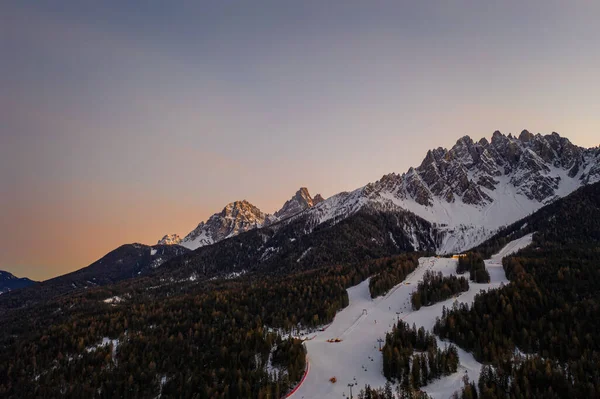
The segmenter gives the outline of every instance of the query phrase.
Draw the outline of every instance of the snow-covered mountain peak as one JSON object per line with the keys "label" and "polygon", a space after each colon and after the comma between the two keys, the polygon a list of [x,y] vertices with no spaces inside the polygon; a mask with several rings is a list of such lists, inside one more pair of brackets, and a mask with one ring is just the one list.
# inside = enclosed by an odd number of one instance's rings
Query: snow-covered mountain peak
{"label": "snow-covered mountain peak", "polygon": [[211,216],[206,222],[202,222],[181,241],[181,245],[190,249],[195,249],[202,246],[209,245],[248,230],[264,226],[270,216],[264,213],[246,200],[232,202],[226,205],[222,211]]}
{"label": "snow-covered mountain peak", "polygon": [[[279,211],[275,212],[275,217],[279,220],[284,220],[297,214],[309,208],[313,207],[315,203],[308,190],[306,187],[301,187],[290,200],[286,201],[282,208]],[[322,196],[321,199],[322,202]]]}
{"label": "snow-covered mountain peak", "polygon": [[161,239],[157,242],[157,245],[176,245],[181,243],[182,239],[179,235],[175,234],[167,234]]}
{"label": "snow-covered mountain peak", "polygon": [[272,215],[264,213],[258,208],[246,200],[236,201],[227,204],[222,211],[211,216],[206,222],[202,222],[179,243],[186,248],[195,249],[205,245],[209,245],[252,229],[265,226],[288,219],[324,201],[320,194],[312,198],[306,187],[301,187],[283,206],[279,211]]}
{"label": "snow-covered mountain peak", "polygon": [[524,129],[518,137],[495,131],[489,142],[485,137],[476,142],[468,136],[460,137],[451,149],[439,148],[429,150],[418,167],[412,167],[401,175],[393,173],[350,193],[342,193],[333,196],[309,211],[312,221],[341,220],[368,205],[378,204],[388,210],[392,205],[410,211],[444,229],[445,237],[441,240],[440,251],[447,252],[464,249],[485,239],[500,227],[520,219],[559,197],[565,196],[582,185],[600,180],[600,150],[579,147],[554,132],[549,135],[533,134]]}

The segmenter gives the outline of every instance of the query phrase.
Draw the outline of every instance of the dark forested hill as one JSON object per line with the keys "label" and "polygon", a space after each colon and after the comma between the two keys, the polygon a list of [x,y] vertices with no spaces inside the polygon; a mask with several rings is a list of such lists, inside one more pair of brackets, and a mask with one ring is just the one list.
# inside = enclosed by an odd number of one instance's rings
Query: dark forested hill
{"label": "dark forested hill", "polygon": [[347,264],[407,252],[416,251],[433,252],[436,248],[437,231],[433,225],[421,218],[407,211],[397,210],[392,211],[366,208],[338,223],[332,222],[321,224],[311,231],[305,231],[307,222],[300,217],[290,223],[282,223],[259,229],[252,230],[210,246],[200,248],[193,252],[171,260],[159,272],[163,277],[186,278],[194,275],[200,278],[239,272],[259,272],[265,274],[285,274],[337,263]]}
{"label": "dark forested hill", "polygon": [[257,278],[251,275],[237,280],[220,279],[204,281],[166,282],[161,286],[149,286],[150,277],[122,281],[116,285],[91,288],[55,298],[50,301],[0,315],[0,386],[0,397],[28,398],[128,397],[153,398],[157,397],[238,398],[279,398],[300,378],[305,366],[305,353],[300,341],[284,339],[274,329],[288,331],[299,326],[314,327],[331,321],[336,312],[348,304],[347,288],[374,274],[395,269],[410,271],[417,267],[419,253],[394,256],[350,265],[335,265],[289,274]]}
{"label": "dark forested hill", "polygon": [[188,252],[186,248],[175,245],[160,245],[150,246],[139,244],[126,244],[112,251],[97,261],[86,267],[71,273],[38,283],[20,290],[6,293],[0,297],[0,310],[24,306],[47,300],[59,295],[63,295],[73,291],[111,284],[124,280],[149,274],[170,259]]}
{"label": "dark forested hill", "polygon": [[18,278],[8,272],[0,270],[0,294],[10,291],[18,289],[27,287],[36,283],[28,278]]}

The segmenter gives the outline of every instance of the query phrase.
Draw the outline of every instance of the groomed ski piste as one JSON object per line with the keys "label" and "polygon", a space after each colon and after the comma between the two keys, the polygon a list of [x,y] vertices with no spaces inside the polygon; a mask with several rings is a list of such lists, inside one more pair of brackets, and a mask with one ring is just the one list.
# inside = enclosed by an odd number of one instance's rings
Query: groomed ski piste
{"label": "groomed ski piste", "polygon": [[[454,298],[414,311],[410,303],[410,296],[427,270],[440,271],[446,276],[456,274],[457,259],[430,257],[419,258],[419,267],[402,282],[394,287],[385,295],[374,299],[370,297],[368,279],[357,285],[348,289],[349,306],[337,313],[333,322],[326,330],[312,334],[306,343],[309,371],[302,383],[289,397],[296,399],[323,399],[349,397],[349,384],[354,384],[352,389],[354,398],[368,383],[372,388],[385,386],[386,380],[383,373],[383,361],[379,346],[378,339],[385,339],[386,334],[399,318],[410,324],[432,331],[436,318],[441,316],[443,307],[451,308],[455,302],[472,304],[476,294],[483,290],[493,289],[509,282],[502,267],[502,258],[511,254],[529,245],[532,240],[532,233],[507,244],[498,254],[485,261],[492,281],[488,284],[479,284],[469,281],[470,289]],[[460,360],[458,371],[452,375],[436,380],[422,389],[434,398],[448,398],[462,387],[462,381],[465,374],[472,380],[478,381],[482,365],[469,353],[457,347]],[[443,348],[448,344],[438,339],[438,347]],[[342,341],[330,343],[326,341],[337,338]],[[329,382],[332,377],[337,378],[335,383]]]}

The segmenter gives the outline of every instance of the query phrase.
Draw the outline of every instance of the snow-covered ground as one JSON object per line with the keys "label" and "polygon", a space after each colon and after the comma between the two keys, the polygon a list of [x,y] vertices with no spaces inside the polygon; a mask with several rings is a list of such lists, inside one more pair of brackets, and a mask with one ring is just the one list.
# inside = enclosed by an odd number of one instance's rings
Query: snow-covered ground
{"label": "snow-covered ground", "polygon": [[[411,325],[422,326],[431,331],[437,317],[441,316],[443,306],[451,307],[454,301],[472,303],[478,291],[497,287],[508,282],[501,264],[502,258],[523,248],[531,243],[532,235],[530,234],[506,245],[501,251],[485,262],[491,277],[491,284],[478,284],[470,282],[470,289],[456,298],[441,302],[429,307],[423,307],[418,311],[413,311],[410,302],[410,296],[427,270],[440,271],[445,275],[455,274],[457,259],[430,257],[420,258],[418,268],[408,276],[406,280],[393,288],[383,297],[371,299],[368,286],[369,279],[348,289],[349,299],[349,306],[338,313],[333,322],[325,331],[314,334],[311,340],[306,341],[310,371],[302,385],[293,395],[293,399],[308,398],[323,399],[349,397],[349,383],[356,384],[353,390],[354,395],[367,384],[373,387],[383,387],[386,381],[383,375],[383,361],[377,340],[384,337],[399,317]],[[459,348],[460,364],[458,372],[438,380],[423,389],[435,398],[448,398],[462,386],[462,378],[466,373],[471,380],[478,380],[482,366],[468,353]],[[337,343],[328,343],[327,339],[338,338],[343,341]],[[338,382],[332,383],[328,380],[335,376]],[[438,340],[439,347],[443,348],[446,344]]]}

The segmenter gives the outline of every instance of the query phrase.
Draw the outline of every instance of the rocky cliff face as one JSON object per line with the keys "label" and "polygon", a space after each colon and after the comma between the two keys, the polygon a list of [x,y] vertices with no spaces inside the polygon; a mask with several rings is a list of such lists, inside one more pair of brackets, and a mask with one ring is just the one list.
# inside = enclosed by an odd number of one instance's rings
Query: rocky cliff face
{"label": "rocky cliff face", "polygon": [[450,150],[440,148],[429,151],[419,167],[410,169],[407,173],[401,176],[390,175],[385,177],[379,185],[399,185],[396,194],[403,198],[413,198],[419,205],[432,206],[435,197],[449,203],[459,201],[471,205],[484,205],[495,201],[489,191],[494,191],[500,187],[502,179],[506,179],[516,192],[530,200],[545,203],[565,194],[560,190],[565,186],[572,188],[597,180],[600,176],[597,169],[598,161],[594,149],[586,149],[573,145],[568,139],[561,137],[556,133],[548,135],[532,134],[525,129],[518,138],[510,135],[506,136],[496,131],[489,142],[484,138],[475,143],[469,136],[461,137]]}

